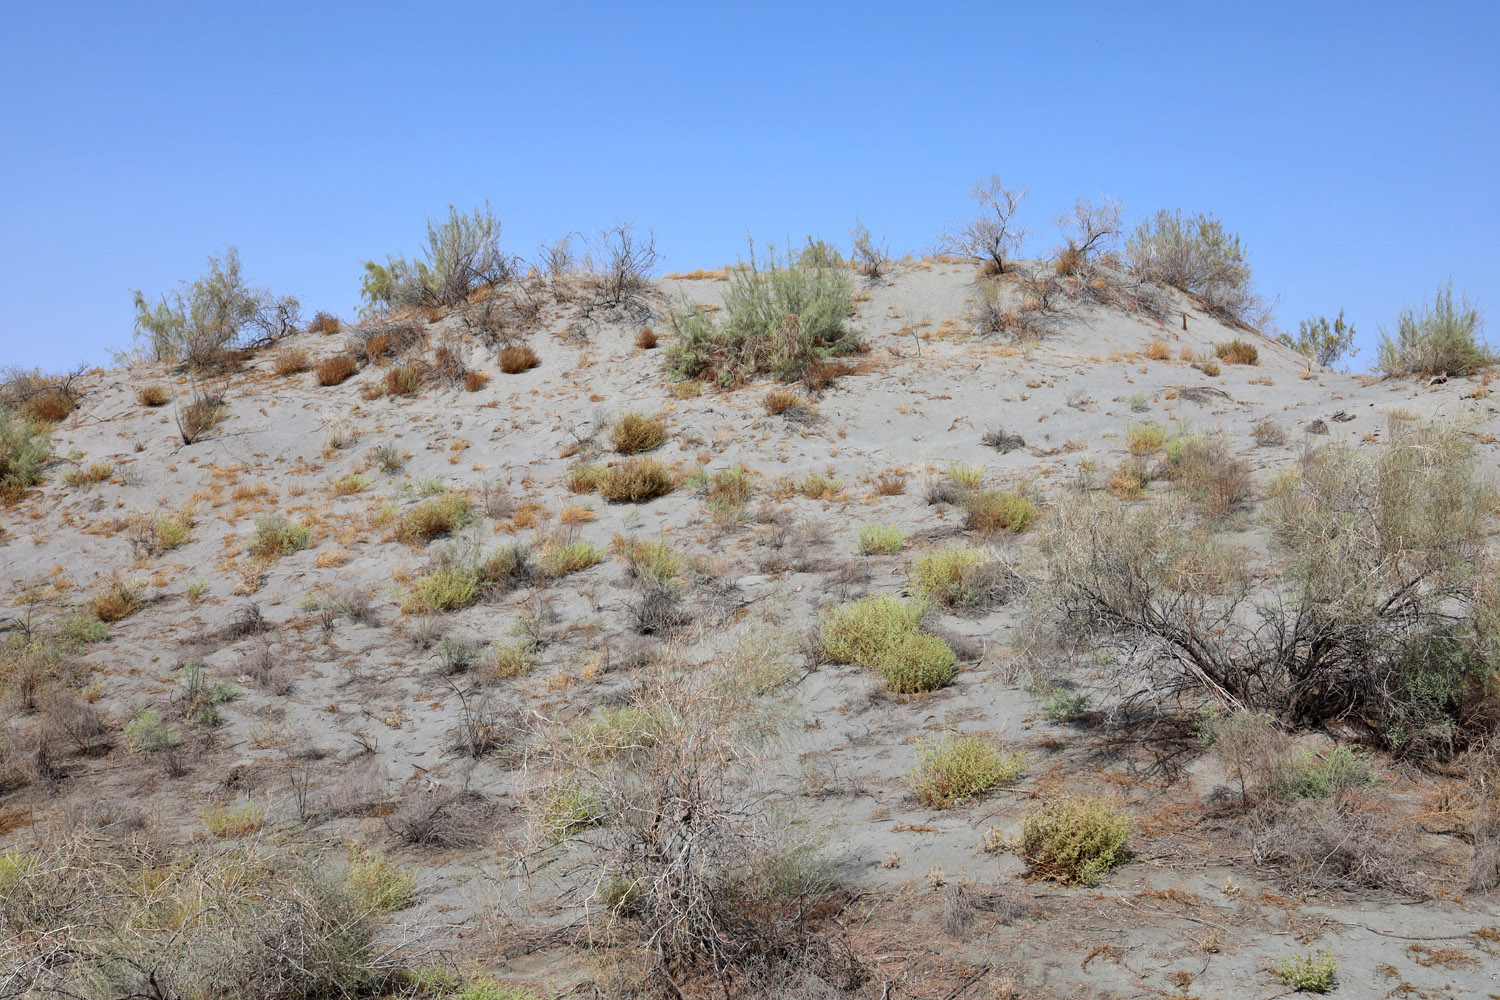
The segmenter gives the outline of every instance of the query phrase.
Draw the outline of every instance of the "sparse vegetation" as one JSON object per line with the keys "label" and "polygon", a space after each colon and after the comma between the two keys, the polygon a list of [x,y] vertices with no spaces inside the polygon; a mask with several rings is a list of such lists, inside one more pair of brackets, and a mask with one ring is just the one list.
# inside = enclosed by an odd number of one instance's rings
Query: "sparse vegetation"
{"label": "sparse vegetation", "polygon": [[203,389],[196,389],[187,404],[179,407],[175,415],[181,439],[184,444],[194,444],[229,416],[229,409],[222,393]]}
{"label": "sparse vegetation", "polygon": [[1033,525],[1037,517],[1037,508],[1034,502],[1026,497],[1012,491],[981,490],[962,497],[960,501],[967,515],[966,525],[970,530],[987,533],[1000,532],[1022,533]]}
{"label": "sparse vegetation", "polygon": [[906,532],[897,526],[880,524],[867,524],[860,527],[858,535],[859,551],[863,554],[891,554],[901,551],[905,546],[907,537]]}
{"label": "sparse vegetation", "polygon": [[657,458],[634,457],[609,467],[598,485],[599,492],[608,501],[618,503],[640,503],[668,494],[675,486],[671,470]]}
{"label": "sparse vegetation", "polygon": [[1259,364],[1259,352],[1257,346],[1241,338],[1237,338],[1232,340],[1215,344],[1215,355],[1226,364],[1255,366]]}
{"label": "sparse vegetation", "polygon": [[1320,367],[1329,367],[1347,355],[1351,357],[1358,352],[1353,347],[1355,327],[1345,321],[1342,309],[1332,323],[1325,315],[1300,321],[1298,333],[1294,336],[1285,332],[1279,335],[1280,342],[1298,352]]}
{"label": "sparse vegetation", "polygon": [[630,410],[616,418],[610,427],[610,440],[616,452],[629,455],[653,450],[660,447],[666,440],[667,434],[665,423],[658,417],[653,417]]}
{"label": "sparse vegetation", "polygon": [[540,558],[541,567],[549,577],[561,577],[590,567],[602,561],[605,553],[596,543],[586,539],[576,539],[547,546],[543,548]]}
{"label": "sparse vegetation", "polygon": [[950,734],[936,740],[923,740],[917,744],[917,764],[911,777],[914,792],[923,803],[938,809],[947,809],[982,795],[995,788],[1014,783],[1024,771],[1027,764],[1027,755],[1020,751],[1002,751],[981,737]]}
{"label": "sparse vegetation", "polygon": [[979,214],[973,219],[947,227],[940,235],[936,243],[936,251],[961,256],[981,265],[983,274],[1005,274],[1007,261],[1018,254],[1021,245],[1028,233],[1016,220],[1020,204],[1027,192],[1025,188],[1015,189],[1006,187],[999,176],[994,175],[969,188],[969,197],[979,208]]}
{"label": "sparse vegetation", "polygon": [[915,560],[911,573],[912,585],[919,595],[945,606],[969,606],[1002,603],[1014,589],[1015,575],[999,563],[997,556],[989,550],[965,545],[957,545],[921,554]]}
{"label": "sparse vegetation", "polygon": [[1186,215],[1180,211],[1163,210],[1139,224],[1125,243],[1126,267],[1131,273],[1141,278],[1193,294],[1210,310],[1223,316],[1255,325],[1263,306],[1251,287],[1251,273],[1246,252],[1237,237],[1226,230],[1221,222],[1211,215]]}
{"label": "sparse vegetation", "polygon": [[29,420],[19,418],[0,407],[0,502],[15,502],[29,489],[42,481],[44,468],[53,451],[51,437],[44,427]]}
{"label": "sparse vegetation", "polygon": [[466,493],[456,490],[446,490],[437,496],[422,502],[403,512],[398,519],[395,529],[395,538],[409,544],[426,543],[436,538],[456,532],[471,520],[473,512],[472,498]]}
{"label": "sparse vegetation", "polygon": [[310,544],[311,531],[307,526],[295,523],[279,515],[258,515],[255,520],[255,531],[250,543],[250,551],[254,556],[271,559],[294,553]]}
{"label": "sparse vegetation", "polygon": [[445,222],[426,221],[427,242],[421,258],[412,260],[391,256],[383,266],[372,260],[364,262],[365,274],[361,284],[361,294],[372,307],[451,307],[461,305],[480,288],[496,285],[514,278],[515,260],[500,249],[501,224],[487,203],[463,214],[450,204]]}

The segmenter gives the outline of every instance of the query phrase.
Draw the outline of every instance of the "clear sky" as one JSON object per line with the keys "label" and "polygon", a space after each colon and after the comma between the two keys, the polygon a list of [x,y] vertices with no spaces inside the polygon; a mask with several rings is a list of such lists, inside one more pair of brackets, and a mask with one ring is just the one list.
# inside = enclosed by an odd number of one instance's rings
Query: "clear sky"
{"label": "clear sky", "polygon": [[1164,206],[1216,213],[1249,247],[1259,289],[1281,297],[1280,324],[1344,308],[1356,324],[1368,363],[1377,327],[1449,278],[1492,312],[1500,308],[1500,5],[1492,3],[830,3],[681,4],[197,3],[10,3],[0,30],[0,299],[0,362],[53,368],[103,359],[131,337],[130,288],[154,295],[202,272],[207,254],[238,245],[248,278],[317,308],[353,315],[362,259],[417,250],[425,217],[488,200],[505,221],[507,249],[531,258],[543,241],[627,219],[655,231],[665,270],[721,265],[741,254],[747,233],[775,241],[815,234],[841,240],[857,214],[897,250],[922,250],[942,224],[966,214],[965,188],[990,172],[1031,190],[1024,208],[1038,254],[1056,242],[1052,219],[1079,195],[1114,195],[1132,220]]}

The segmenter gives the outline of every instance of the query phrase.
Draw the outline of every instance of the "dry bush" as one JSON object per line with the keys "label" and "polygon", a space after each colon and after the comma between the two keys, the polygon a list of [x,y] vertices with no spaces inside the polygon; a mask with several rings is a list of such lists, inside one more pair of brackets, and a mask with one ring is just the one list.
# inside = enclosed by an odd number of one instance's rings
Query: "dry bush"
{"label": "dry bush", "polygon": [[667,494],[676,486],[671,470],[661,461],[655,458],[633,457],[621,463],[609,467],[597,486],[601,494],[608,501],[618,503],[641,503]]}
{"label": "dry bush", "polygon": [[934,741],[920,740],[916,747],[917,763],[911,776],[913,791],[921,802],[937,809],[948,809],[965,801],[981,796],[995,788],[1014,783],[1024,771],[1028,758],[1024,751],[1003,751],[980,737],[950,734]]}
{"label": "dry bush", "polygon": [[338,333],[341,328],[340,320],[331,314],[323,311],[318,311],[307,327],[308,332],[323,335],[330,335]]}
{"label": "dry bush", "polygon": [[171,398],[170,390],[166,386],[159,384],[150,384],[137,388],[137,400],[146,407],[158,407],[166,404]]}
{"label": "dry bush", "polygon": [[346,354],[341,354],[322,360],[315,366],[314,371],[319,386],[333,386],[341,383],[356,373],[359,365],[353,356]]}
{"label": "dry bush", "polygon": [[505,348],[499,352],[498,363],[502,372],[509,374],[516,374],[524,372],[540,364],[540,360],[536,352],[528,346],[513,346]]}
{"label": "dry bush", "polygon": [[1376,889],[1424,898],[1431,895],[1431,889],[1416,873],[1420,871],[1420,826],[1395,815],[1388,803],[1348,793],[1333,799],[1316,800],[1300,799],[1260,817],[1254,833],[1256,854],[1262,863],[1276,869],[1294,887],[1302,891]]}
{"label": "dry bush", "polygon": [[635,346],[641,349],[646,350],[654,349],[658,344],[658,338],[655,332],[649,328],[643,328],[637,332],[635,339]]}
{"label": "dry bush", "polygon": [[55,423],[64,419],[76,409],[76,402],[69,396],[60,392],[46,392],[31,397],[20,404],[17,410],[24,418],[43,423]]}
{"label": "dry bush", "polygon": [[1251,366],[1258,365],[1259,353],[1255,345],[1238,337],[1230,341],[1218,343],[1214,348],[1216,356],[1226,364]]}
{"label": "dry bush", "polygon": [[1252,482],[1249,464],[1232,454],[1228,441],[1222,436],[1207,437],[1199,435],[1173,442],[1166,459],[1166,477],[1187,491],[1210,517],[1222,517],[1247,505],[1252,495]]}
{"label": "dry bush", "polygon": [[654,233],[648,231],[642,238],[631,223],[622,223],[599,233],[587,258],[584,281],[589,297],[583,308],[586,317],[599,309],[614,314],[623,313],[639,317],[650,313],[646,300],[651,291],[650,276],[659,258],[655,246]]}
{"label": "dry bush", "polygon": [[685,983],[690,976],[707,972],[723,987],[749,976],[782,970],[817,973],[835,986],[845,985],[851,961],[814,932],[810,923],[815,903],[837,910],[837,884],[832,868],[784,817],[775,816],[758,803],[764,781],[763,753],[790,721],[784,702],[764,695],[786,683],[793,673],[780,643],[742,637],[725,663],[687,670],[672,662],[659,664],[649,682],[639,685],[627,704],[581,724],[561,728],[541,746],[539,780],[531,795],[534,828],[547,839],[567,838],[584,848],[573,854],[600,905],[600,919],[632,929],[646,945],[643,972],[665,985]]}
{"label": "dry bush", "polygon": [[134,613],[144,605],[143,589],[139,583],[117,575],[111,578],[107,586],[90,600],[90,608],[97,619],[102,622],[113,622],[118,621]]}
{"label": "dry bush", "polygon": [[1015,189],[1007,188],[996,174],[970,188],[968,197],[980,207],[979,215],[973,219],[946,227],[936,240],[934,250],[939,253],[963,257],[983,266],[988,274],[1005,274],[1007,260],[1018,253],[1028,231],[1018,223],[1016,217],[1020,203],[1027,193],[1025,188]]}
{"label": "dry bush", "polygon": [[193,444],[228,417],[229,409],[222,393],[205,389],[195,389],[191,398],[186,405],[178,408],[175,417],[183,444]]}
{"label": "dry bush", "polygon": [[887,470],[878,475],[875,481],[875,491],[878,495],[891,496],[903,494],[906,488],[907,476],[905,472],[897,470]]}
{"label": "dry bush", "polygon": [[491,804],[478,793],[468,789],[431,784],[406,795],[384,819],[387,829],[407,844],[449,849],[472,847],[484,842],[489,832],[489,821],[493,811]]}
{"label": "dry bush", "polygon": [[611,443],[617,453],[629,455],[654,450],[664,444],[667,438],[666,426],[662,419],[630,410],[616,418],[611,425],[610,434]]}
{"label": "dry bush", "polygon": [[287,348],[277,352],[273,359],[273,370],[279,377],[298,373],[308,370],[309,364],[309,355],[307,349],[300,348]]}
{"label": "dry bush", "polygon": [[1144,353],[1146,357],[1151,360],[1167,360],[1170,355],[1170,351],[1166,343],[1158,339],[1154,339],[1148,343]]}
{"label": "dry bush", "polygon": [[356,359],[372,363],[382,363],[388,359],[404,355],[426,344],[428,337],[426,330],[412,322],[403,320],[363,325],[352,330],[346,340],[346,352]]}
{"label": "dry bush", "polygon": [[421,388],[421,369],[415,364],[407,364],[392,368],[386,375],[384,381],[386,393],[391,396],[411,397],[417,395]]}
{"label": "dry bush", "polygon": [[1064,634],[1109,651],[1127,676],[1144,670],[1154,698],[1182,688],[1201,688],[1225,704],[1269,713],[1292,725],[1316,726],[1337,718],[1403,755],[1448,754],[1494,725],[1495,704],[1483,681],[1493,670],[1490,651],[1500,632],[1500,597],[1483,541],[1495,494],[1474,463],[1472,445],[1459,431],[1419,427],[1376,449],[1322,448],[1309,457],[1298,476],[1277,483],[1266,503],[1272,561],[1266,572],[1251,573],[1240,555],[1192,525],[1190,513],[1178,498],[1126,511],[1106,501],[1086,497],[1064,505],[1041,547],[1049,572],[1037,613],[1051,617]]}
{"label": "dry bush", "polygon": [[966,527],[970,530],[986,533],[1002,532],[1023,533],[1036,521],[1037,508],[1034,502],[1018,493],[1007,491],[981,490],[972,492],[962,497],[960,501],[966,512]]}
{"label": "dry bush", "polygon": [[485,388],[491,379],[490,373],[476,370],[469,370],[464,377],[464,387],[466,391],[472,392],[476,392]]}
{"label": "dry bush", "polygon": [[1267,415],[1255,421],[1252,426],[1252,436],[1258,447],[1278,447],[1286,444],[1288,437],[1287,431]]}
{"label": "dry bush", "polygon": [[784,388],[777,388],[768,391],[763,398],[763,403],[767,412],[772,415],[778,415],[797,407],[804,407],[805,403],[801,396],[792,390]]}
{"label": "dry bush", "polygon": [[370,983],[401,970],[393,949],[376,951],[374,910],[343,878],[321,863],[255,842],[231,848],[172,853],[141,840],[117,845],[105,837],[53,839],[37,850],[0,853],[7,904],[0,936],[0,961],[7,996],[203,998],[207,1000],[282,1000],[289,997],[353,997]]}

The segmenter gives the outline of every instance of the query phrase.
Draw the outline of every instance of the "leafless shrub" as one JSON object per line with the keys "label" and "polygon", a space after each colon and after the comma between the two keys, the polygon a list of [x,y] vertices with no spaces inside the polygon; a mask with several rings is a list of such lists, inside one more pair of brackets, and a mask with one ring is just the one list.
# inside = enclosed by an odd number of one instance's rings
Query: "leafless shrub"
{"label": "leafless shrub", "polygon": [[47,698],[43,709],[44,731],[71,744],[74,752],[88,756],[95,756],[108,748],[107,731],[100,713],[90,704],[69,691],[55,691]]}
{"label": "leafless shrub", "polygon": [[1288,439],[1287,430],[1268,416],[1264,416],[1254,422],[1252,426],[1252,436],[1258,447],[1279,447],[1285,444]]}
{"label": "leafless shrub", "polygon": [[1366,802],[1357,795],[1347,794],[1334,799],[1318,800],[1301,799],[1274,813],[1256,833],[1256,850],[1261,862],[1277,869],[1290,884],[1302,891],[1321,890],[1377,889],[1423,898],[1431,897],[1431,889],[1413,873],[1421,870],[1417,846],[1421,839],[1416,825],[1393,818],[1390,810],[1375,802]]}
{"label": "leafless shrub", "polygon": [[650,313],[645,298],[651,289],[649,278],[658,260],[653,233],[648,231],[644,238],[638,235],[632,223],[622,223],[599,233],[589,264],[591,300],[585,312],[597,309],[628,314],[636,318]]}
{"label": "leafless shrub", "polygon": [[228,416],[229,410],[222,392],[199,387],[195,387],[191,398],[187,404],[176,409],[175,418],[183,444],[190,445],[201,439]]}
{"label": "leafless shrub", "polygon": [[888,244],[883,240],[876,241],[869,229],[857,217],[854,225],[849,228],[851,243],[851,263],[866,278],[873,282],[878,282],[885,278],[891,269],[892,263]]}
{"label": "leafless shrub", "polygon": [[669,585],[648,585],[640,588],[636,595],[626,602],[625,607],[635,631],[642,635],[670,636],[685,628],[693,622],[693,614],[683,605],[682,594],[677,586]]}
{"label": "leafless shrub", "polygon": [[934,248],[940,253],[962,256],[982,265],[984,272],[998,275],[1006,273],[1007,259],[1016,255],[1028,231],[1017,223],[1016,215],[1027,190],[1006,188],[997,174],[987,179],[969,189],[969,196],[980,208],[980,214],[971,220],[949,226],[938,237]]}
{"label": "leafless shrub", "polygon": [[1076,200],[1072,216],[1060,215],[1056,221],[1065,238],[1065,244],[1054,253],[1058,275],[1089,275],[1097,259],[1113,251],[1121,233],[1122,204],[1116,199],[1104,198],[1097,206],[1089,199],[1081,197]]}
{"label": "leafless shrub", "polygon": [[1027,442],[1021,436],[1006,432],[1003,428],[995,427],[985,432],[981,438],[981,443],[994,449],[1003,454],[1025,447]]}
{"label": "leafless shrub", "polygon": [[476,760],[495,754],[516,738],[521,728],[515,713],[503,713],[490,694],[477,687],[463,689],[450,681],[448,685],[460,702],[458,720],[449,734],[449,752]]}
{"label": "leafless shrub", "polygon": [[407,795],[385,819],[385,826],[407,844],[447,848],[473,847],[486,839],[485,822],[491,810],[483,796],[467,789],[431,784]]}

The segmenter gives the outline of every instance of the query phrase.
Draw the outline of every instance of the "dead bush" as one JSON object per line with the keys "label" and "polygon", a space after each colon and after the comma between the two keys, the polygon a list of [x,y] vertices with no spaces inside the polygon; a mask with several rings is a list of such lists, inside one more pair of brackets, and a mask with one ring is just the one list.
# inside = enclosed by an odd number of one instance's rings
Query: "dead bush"
{"label": "dead bush", "polygon": [[490,373],[482,371],[472,370],[466,373],[464,377],[464,387],[466,391],[472,392],[476,392],[485,388],[491,379]]}
{"label": "dead bush", "polygon": [[421,370],[416,364],[407,364],[392,368],[386,375],[384,380],[386,393],[391,396],[411,397],[417,395],[421,388]]}
{"label": "dead bush", "polygon": [[1224,363],[1234,365],[1246,365],[1253,366],[1258,365],[1258,348],[1254,344],[1239,338],[1215,344],[1215,354]]}
{"label": "dead bush", "polygon": [[389,830],[407,844],[444,848],[472,847],[483,842],[488,833],[486,821],[492,811],[488,803],[479,793],[462,788],[430,784],[406,795],[384,821]]}
{"label": "dead bush", "polygon": [[150,384],[137,389],[137,399],[143,405],[151,408],[162,406],[171,399],[171,394],[167,387],[160,384]]}
{"label": "dead bush", "polygon": [[1288,437],[1286,429],[1267,416],[1257,419],[1252,426],[1252,436],[1258,447],[1278,447],[1286,444]]}
{"label": "dead bush", "polygon": [[643,328],[636,333],[635,344],[638,348],[645,350],[654,349],[658,344],[658,338],[655,332],[649,328]]}
{"label": "dead bush", "polygon": [[359,365],[353,356],[346,354],[341,354],[319,361],[314,370],[317,381],[320,386],[333,386],[341,383],[356,373]]}
{"label": "dead bush", "polygon": [[508,374],[516,374],[524,372],[539,365],[540,360],[536,352],[530,346],[511,346],[500,351],[498,361],[501,371]]}
{"label": "dead bush", "polygon": [[1300,799],[1262,818],[1255,834],[1256,852],[1262,863],[1275,868],[1298,891],[1319,891],[1365,889],[1383,890],[1421,898],[1431,897],[1432,889],[1415,874],[1422,870],[1419,851],[1420,831],[1416,824],[1396,817],[1386,803],[1347,793],[1336,798],[1319,800]]}
{"label": "dead bush", "polygon": [[309,368],[309,356],[307,350],[303,348],[286,348],[276,353],[273,358],[273,370],[276,375],[283,376],[304,372]]}
{"label": "dead bush", "polygon": [[330,335],[338,333],[341,328],[341,324],[338,318],[327,312],[319,311],[308,325],[307,332],[323,335]]}
{"label": "dead bush", "polygon": [[996,174],[970,188],[969,197],[979,208],[979,214],[973,219],[947,227],[938,237],[934,249],[939,253],[960,256],[986,267],[989,273],[997,275],[1006,273],[1006,262],[1017,253],[1028,232],[1017,222],[1016,215],[1027,192],[1025,188],[1015,189],[1007,188]]}
{"label": "dead bush", "polygon": [[181,439],[184,444],[192,444],[203,438],[229,415],[229,410],[223,393],[198,387],[186,405],[179,407],[175,415]]}

